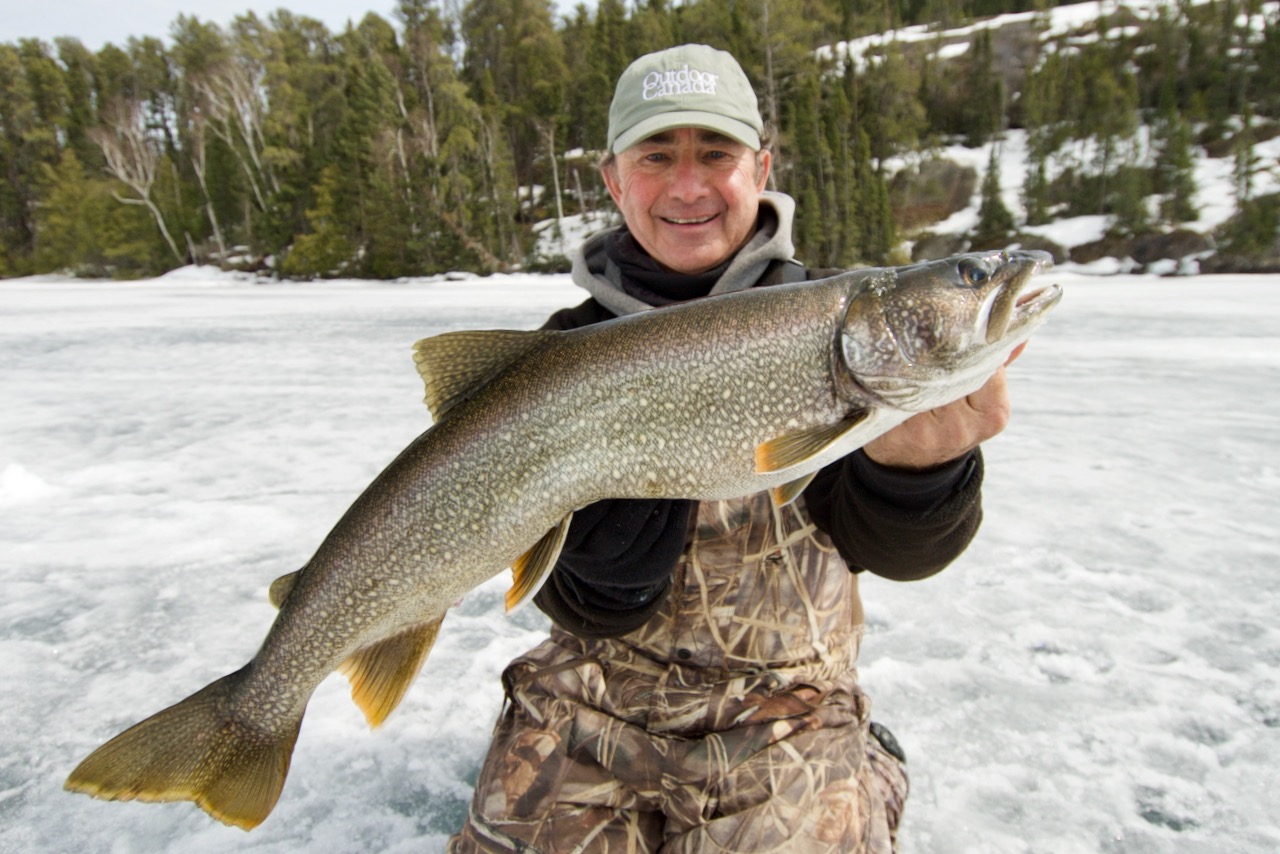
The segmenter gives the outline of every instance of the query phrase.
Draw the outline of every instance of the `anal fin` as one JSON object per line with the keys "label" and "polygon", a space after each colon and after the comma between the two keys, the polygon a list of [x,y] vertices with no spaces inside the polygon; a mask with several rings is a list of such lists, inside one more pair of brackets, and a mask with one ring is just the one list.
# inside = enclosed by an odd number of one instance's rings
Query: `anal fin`
{"label": "anal fin", "polygon": [[770,493],[773,504],[777,507],[786,506],[796,499],[816,476],[818,472],[815,470],[807,475],[772,489]]}
{"label": "anal fin", "polygon": [[537,543],[518,558],[512,565],[513,584],[506,594],[505,603],[506,610],[510,612],[531,599],[545,581],[557,561],[563,546],[573,515],[572,511],[557,525],[549,530]]}
{"label": "anal fin", "polygon": [[353,699],[365,715],[371,727],[378,727],[398,705],[421,668],[435,640],[443,620],[443,614],[439,619],[413,626],[397,634],[360,649],[346,660],[338,669],[351,681]]}

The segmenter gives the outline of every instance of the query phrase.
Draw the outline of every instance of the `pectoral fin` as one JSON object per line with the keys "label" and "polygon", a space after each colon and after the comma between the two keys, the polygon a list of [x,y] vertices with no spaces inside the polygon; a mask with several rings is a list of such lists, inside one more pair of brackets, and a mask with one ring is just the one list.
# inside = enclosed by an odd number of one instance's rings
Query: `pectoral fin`
{"label": "pectoral fin", "polygon": [[[761,444],[756,449],[755,456],[756,472],[767,473],[780,471],[808,462],[836,443],[856,437],[856,431],[867,421],[870,410],[862,410],[837,423],[778,437]],[[859,446],[859,443],[851,445],[850,450]]]}
{"label": "pectoral fin", "polygon": [[555,565],[562,549],[573,514],[571,512],[556,526],[551,529],[531,548],[518,558],[512,566],[513,584],[506,594],[505,605],[509,613],[533,597]]}
{"label": "pectoral fin", "polygon": [[443,619],[443,614],[438,620],[416,625],[400,633],[360,649],[345,661],[338,669],[351,681],[353,699],[365,715],[371,727],[378,727],[398,705],[421,668],[436,638]]}
{"label": "pectoral fin", "polygon": [[425,401],[437,422],[456,405],[468,399],[505,369],[559,333],[552,331],[489,330],[451,332],[418,341],[414,346],[414,360],[426,389]]}

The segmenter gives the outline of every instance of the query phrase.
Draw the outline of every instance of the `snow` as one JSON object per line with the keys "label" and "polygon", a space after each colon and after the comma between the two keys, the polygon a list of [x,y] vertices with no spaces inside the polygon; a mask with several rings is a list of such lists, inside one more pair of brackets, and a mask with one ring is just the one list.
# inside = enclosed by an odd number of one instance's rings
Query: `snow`
{"label": "snow", "polygon": [[[863,71],[869,62],[875,61],[887,46],[894,43],[908,44],[935,41],[939,43],[943,58],[951,58],[950,48],[945,44],[948,39],[968,38],[985,29],[998,29],[1005,26],[1029,23],[1037,19],[1037,12],[1005,14],[977,20],[944,30],[933,24],[923,24],[877,33],[819,48],[817,52],[820,58],[852,58],[858,71]],[[1094,1],[1055,7],[1038,14],[1046,25],[1040,39],[1047,41],[1062,37],[1094,23],[1100,15],[1116,9],[1117,3]],[[1146,0],[1146,2],[1129,2],[1122,4],[1137,14],[1150,14],[1159,6],[1159,0]]]}
{"label": "snow", "polygon": [[[460,822],[501,701],[500,668],[546,633],[546,620],[535,608],[502,614],[503,576],[481,587],[452,612],[425,671],[386,726],[370,734],[336,675],[313,698],[277,811],[251,835],[219,825],[190,804],[109,804],[61,791],[62,779],[86,753],[116,732],[246,662],[273,618],[265,593],[271,580],[300,566],[362,488],[428,422],[408,348],[417,337],[463,327],[534,327],[551,311],[581,298],[564,276],[266,285],[205,270],[187,270],[158,281],[128,284],[21,279],[0,284],[0,503],[0,665],[6,725],[0,732],[0,851],[219,852],[439,851]],[[863,588],[869,627],[861,672],[877,718],[892,727],[909,753],[913,786],[902,837],[905,852],[1273,851],[1280,843],[1271,794],[1280,786],[1280,581],[1275,520],[1280,501],[1280,277],[1093,277],[1053,271],[1065,301],[1010,373],[1015,419],[989,446],[984,528],[962,559],[934,579],[906,585],[868,578]]]}
{"label": "snow", "polygon": [[[921,230],[936,234],[970,234],[978,224],[983,179],[986,174],[992,149],[996,150],[1000,176],[1001,200],[1014,216],[1020,231],[1045,237],[1068,250],[1101,239],[1114,221],[1110,215],[1088,215],[1058,219],[1046,225],[1030,226],[1025,224],[1026,211],[1021,192],[1027,169],[1027,139],[1024,130],[1010,130],[1000,139],[972,148],[959,144],[942,145],[928,155],[973,169],[976,174],[975,188],[967,207],[938,222],[927,225]],[[1198,214],[1196,219],[1180,226],[1210,235],[1236,213],[1233,158],[1210,158],[1202,147],[1192,150],[1194,182],[1198,189],[1193,199]],[[1255,144],[1253,151],[1259,165],[1253,179],[1253,194],[1258,197],[1280,192],[1280,136]],[[1090,265],[1067,264],[1063,268],[1079,272],[1104,273],[1128,272],[1135,265],[1127,259],[1106,259]],[[919,160],[922,155],[914,154],[909,158],[894,158],[885,164],[891,174]],[[1137,141],[1144,162],[1151,163],[1154,153],[1144,131]],[[1083,144],[1076,159],[1087,163],[1091,155],[1089,144]]]}
{"label": "snow", "polygon": [[[859,71],[865,70],[868,63],[877,61],[887,46],[894,43],[907,44],[934,42],[938,43],[941,59],[952,56],[948,40],[962,38],[966,39],[985,29],[999,29],[1010,25],[1042,22],[1041,41],[1046,43],[1067,38],[1075,45],[1096,43],[1101,38],[1112,40],[1136,34],[1137,27],[1114,27],[1102,36],[1095,32],[1081,33],[1094,26],[1100,17],[1113,15],[1123,8],[1141,20],[1155,20],[1169,5],[1168,0],[1090,0],[1086,2],[1058,6],[1038,12],[1009,13],[974,20],[960,26],[942,29],[935,24],[921,24],[873,34],[819,48],[816,52],[821,59],[852,59]],[[1277,4],[1270,2],[1261,5],[1256,14],[1241,17],[1241,24],[1246,23],[1259,33],[1263,28],[1265,15],[1274,14]],[[1189,6],[1201,5],[1209,0],[1190,0]]]}
{"label": "snow", "polygon": [[538,237],[538,243],[535,255],[542,259],[561,258],[571,258],[575,250],[592,234],[618,224],[620,220],[612,210],[563,216],[559,221],[559,230],[556,229],[557,220],[545,220],[535,225],[534,230]]}

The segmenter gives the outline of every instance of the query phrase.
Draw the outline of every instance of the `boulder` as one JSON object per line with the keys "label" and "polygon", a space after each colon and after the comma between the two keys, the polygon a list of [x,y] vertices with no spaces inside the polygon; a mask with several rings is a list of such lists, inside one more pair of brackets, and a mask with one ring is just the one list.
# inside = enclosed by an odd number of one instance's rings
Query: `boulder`
{"label": "boulder", "polygon": [[968,242],[964,235],[952,234],[940,234],[926,233],[917,237],[912,247],[912,262],[932,261],[968,250]]}

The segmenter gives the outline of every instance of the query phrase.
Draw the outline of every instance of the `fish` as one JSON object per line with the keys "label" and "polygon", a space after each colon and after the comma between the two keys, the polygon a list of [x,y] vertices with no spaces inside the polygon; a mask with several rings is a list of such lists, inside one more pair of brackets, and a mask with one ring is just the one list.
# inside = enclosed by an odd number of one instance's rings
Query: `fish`
{"label": "fish", "polygon": [[529,600],[555,565],[575,510],[607,498],[725,499],[767,490],[779,506],[794,500],[817,471],[917,413],[955,401],[980,388],[1041,325],[1063,295],[1058,284],[1031,290],[1030,279],[1052,266],[1046,252],[969,253],[929,263],[848,271],[828,278],[717,295],[572,330],[463,330],[424,339],[413,346],[433,424],[391,461],[345,512],[304,567],[271,583],[269,594],[279,613],[249,663],[115,736],[87,756],[68,776],[64,788],[109,800],[192,801],[216,819],[249,831],[267,818],[280,796],[307,703],[318,684],[336,669],[349,677],[354,700],[373,728],[384,722],[420,671],[449,608],[477,586],[510,567],[513,579],[505,604],[510,610]]}

